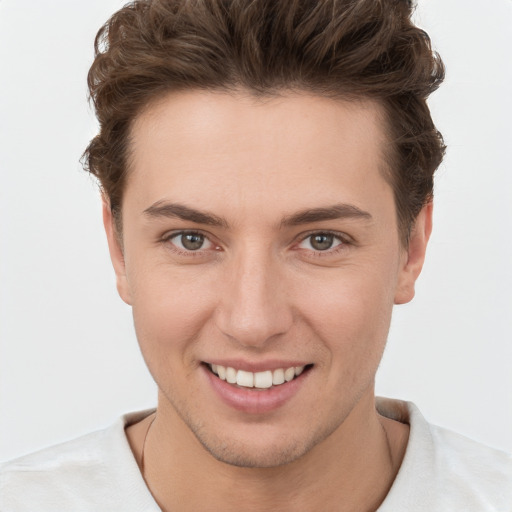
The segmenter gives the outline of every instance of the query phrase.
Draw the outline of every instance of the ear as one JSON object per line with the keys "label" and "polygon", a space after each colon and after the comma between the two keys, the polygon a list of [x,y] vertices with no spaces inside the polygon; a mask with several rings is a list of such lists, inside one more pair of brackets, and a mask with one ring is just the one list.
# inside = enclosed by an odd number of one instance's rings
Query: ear
{"label": "ear", "polygon": [[433,203],[429,202],[420,212],[414,224],[410,237],[408,246],[405,252],[399,275],[397,287],[394,300],[395,304],[403,304],[412,300],[415,294],[415,283],[422,269],[425,257],[427,245],[432,229],[432,221]]}
{"label": "ear", "polygon": [[119,294],[123,301],[130,305],[131,305],[131,296],[129,284],[126,275],[126,271],[125,262],[122,244],[120,240],[116,229],[115,222],[108,199],[103,196],[102,201],[103,222],[107,238],[110,256],[116,276],[117,289]]}

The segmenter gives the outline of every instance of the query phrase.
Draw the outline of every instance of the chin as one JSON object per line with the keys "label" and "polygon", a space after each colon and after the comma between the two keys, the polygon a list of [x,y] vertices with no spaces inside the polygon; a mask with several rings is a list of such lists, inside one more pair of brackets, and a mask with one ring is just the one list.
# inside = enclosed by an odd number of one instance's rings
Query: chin
{"label": "chin", "polygon": [[322,431],[316,431],[309,429],[302,432],[291,432],[288,428],[285,433],[275,431],[275,426],[253,425],[243,432],[243,427],[233,427],[232,434],[221,435],[198,428],[188,424],[196,438],[205,450],[218,461],[237,467],[254,468],[273,468],[290,464],[304,456],[317,445],[326,439],[336,428],[336,424]]}
{"label": "chin", "polygon": [[292,463],[301,457],[311,449],[307,446],[299,444],[290,444],[289,440],[285,445],[272,443],[264,445],[251,446],[247,444],[238,442],[229,442],[229,444],[218,442],[208,442],[196,436],[206,451],[217,460],[224,463],[232,466],[250,468],[272,468],[286,465]]}

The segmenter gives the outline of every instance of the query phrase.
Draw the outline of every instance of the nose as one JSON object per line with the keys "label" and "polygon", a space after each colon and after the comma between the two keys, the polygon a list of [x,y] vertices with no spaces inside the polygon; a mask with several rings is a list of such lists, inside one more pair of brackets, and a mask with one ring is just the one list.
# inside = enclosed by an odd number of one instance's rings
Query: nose
{"label": "nose", "polygon": [[293,314],[280,262],[264,251],[249,248],[235,257],[226,270],[225,287],[218,291],[220,296],[216,314],[216,322],[217,326],[223,334],[240,345],[249,348],[264,348],[271,342],[287,332],[293,323]]}

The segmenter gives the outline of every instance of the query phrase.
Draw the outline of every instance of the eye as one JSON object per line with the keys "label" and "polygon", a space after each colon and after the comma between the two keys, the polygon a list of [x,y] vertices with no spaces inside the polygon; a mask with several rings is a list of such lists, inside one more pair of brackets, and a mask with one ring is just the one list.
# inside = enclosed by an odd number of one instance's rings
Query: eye
{"label": "eye", "polygon": [[213,246],[212,242],[204,235],[198,232],[181,232],[173,235],[168,238],[169,241],[179,249],[186,251],[196,251],[208,249],[211,249]]}
{"label": "eye", "polygon": [[344,244],[344,241],[338,236],[334,234],[330,233],[315,233],[311,234],[301,241],[298,247],[302,249],[312,250],[317,251],[324,252],[329,250],[334,249]]}

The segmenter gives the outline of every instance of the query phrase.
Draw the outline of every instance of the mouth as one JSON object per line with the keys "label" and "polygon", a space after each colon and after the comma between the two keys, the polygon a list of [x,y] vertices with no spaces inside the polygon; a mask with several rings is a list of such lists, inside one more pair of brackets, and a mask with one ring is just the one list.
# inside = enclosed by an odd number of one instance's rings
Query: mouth
{"label": "mouth", "polygon": [[208,370],[220,379],[236,387],[253,389],[266,390],[279,387],[294,380],[304,373],[310,370],[314,364],[309,364],[301,366],[294,366],[254,372],[238,369],[228,366],[223,366],[218,364],[204,363]]}

